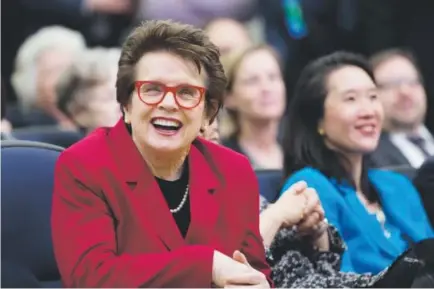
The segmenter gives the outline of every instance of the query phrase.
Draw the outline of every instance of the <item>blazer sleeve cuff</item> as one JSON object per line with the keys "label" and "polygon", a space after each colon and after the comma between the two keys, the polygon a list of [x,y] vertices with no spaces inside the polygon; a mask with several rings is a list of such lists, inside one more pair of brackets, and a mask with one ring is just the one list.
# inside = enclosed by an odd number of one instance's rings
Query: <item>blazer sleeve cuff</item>
{"label": "blazer sleeve cuff", "polygon": [[313,248],[312,254],[308,254],[310,259],[315,263],[322,262],[326,262],[331,265],[334,269],[339,271],[340,269],[342,257],[343,254],[346,249],[346,245],[335,227],[329,226],[328,230],[329,240],[329,251],[320,251],[315,248]]}
{"label": "blazer sleeve cuff", "polygon": [[212,285],[212,272],[213,266],[214,250],[212,247],[197,245],[199,246],[194,246],[190,248],[190,249],[194,255],[193,259],[197,266],[196,270],[197,274],[195,276],[196,282],[194,283],[200,284],[204,284],[199,287],[210,288]]}

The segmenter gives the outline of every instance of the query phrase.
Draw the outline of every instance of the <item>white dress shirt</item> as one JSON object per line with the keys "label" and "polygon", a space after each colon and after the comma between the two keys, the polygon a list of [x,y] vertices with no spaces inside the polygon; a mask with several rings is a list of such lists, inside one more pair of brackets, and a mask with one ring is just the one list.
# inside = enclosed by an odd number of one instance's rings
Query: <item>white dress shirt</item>
{"label": "white dress shirt", "polygon": [[[404,156],[414,168],[419,168],[426,158],[424,154],[419,147],[409,140],[407,134],[400,132],[396,133],[390,133],[389,136],[390,140],[401,152]],[[434,138],[425,126],[421,125],[417,131],[417,135],[424,140],[424,148],[430,155],[434,155]]]}

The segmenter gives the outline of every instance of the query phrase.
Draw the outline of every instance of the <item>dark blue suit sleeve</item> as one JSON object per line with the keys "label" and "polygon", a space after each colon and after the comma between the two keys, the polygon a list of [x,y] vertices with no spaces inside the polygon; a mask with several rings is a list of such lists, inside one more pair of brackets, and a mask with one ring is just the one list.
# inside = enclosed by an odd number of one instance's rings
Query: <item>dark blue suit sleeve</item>
{"label": "dark blue suit sleeve", "polygon": [[432,226],[434,227],[434,167],[434,156],[426,161],[419,169],[417,172],[413,182],[418,191],[420,195],[427,214],[430,220]]}

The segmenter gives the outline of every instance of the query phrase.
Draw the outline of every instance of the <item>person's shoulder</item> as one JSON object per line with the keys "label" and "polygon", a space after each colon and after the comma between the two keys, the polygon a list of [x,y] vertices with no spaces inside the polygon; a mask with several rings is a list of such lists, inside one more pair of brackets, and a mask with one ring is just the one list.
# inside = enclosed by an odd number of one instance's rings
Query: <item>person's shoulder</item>
{"label": "person's shoulder", "polygon": [[381,169],[370,169],[369,172],[369,177],[371,181],[375,183],[377,188],[382,195],[389,193],[393,193],[394,197],[397,194],[401,194],[404,196],[411,196],[410,192],[416,193],[417,191],[411,180],[406,176],[400,173],[392,171]]}
{"label": "person's shoulder", "polygon": [[434,183],[434,156],[431,156],[422,164],[420,168],[416,171],[414,179],[414,183],[419,187],[420,184],[428,181],[430,183]]}
{"label": "person's shoulder", "polygon": [[419,170],[427,170],[434,171],[434,155],[426,159],[422,165]]}
{"label": "person's shoulder", "polygon": [[329,193],[336,190],[334,186],[334,181],[328,177],[319,170],[315,168],[311,167],[305,167],[294,172],[289,176],[286,179],[281,191],[281,194],[287,190],[291,186],[296,183],[300,181],[305,181],[309,187],[316,189],[318,193],[321,193],[327,191],[329,197],[334,194]]}
{"label": "person's shoulder", "polygon": [[108,128],[99,128],[94,131],[85,137],[81,140],[69,147],[62,152],[59,158],[59,162],[70,160],[79,160],[82,162],[91,162],[93,163],[103,159],[102,155],[107,151],[107,136],[110,129]]}
{"label": "person's shoulder", "polygon": [[320,171],[319,170],[312,167],[305,167],[301,169],[297,171],[296,171],[289,176],[288,176],[287,180],[296,180],[294,181],[304,180],[308,182],[310,180],[314,180],[318,181],[329,182],[330,180],[329,178]]}
{"label": "person's shoulder", "polygon": [[371,179],[374,179],[380,181],[389,183],[392,182],[399,182],[395,184],[406,182],[404,183],[406,183],[410,182],[409,178],[406,176],[398,172],[390,171],[392,170],[380,169],[371,169],[368,171]]}
{"label": "person's shoulder", "polygon": [[251,167],[250,163],[247,157],[242,154],[222,145],[213,143],[202,138],[198,138],[197,140],[210,154],[213,159],[213,161],[221,167],[230,168],[232,171],[234,168],[247,167]]}

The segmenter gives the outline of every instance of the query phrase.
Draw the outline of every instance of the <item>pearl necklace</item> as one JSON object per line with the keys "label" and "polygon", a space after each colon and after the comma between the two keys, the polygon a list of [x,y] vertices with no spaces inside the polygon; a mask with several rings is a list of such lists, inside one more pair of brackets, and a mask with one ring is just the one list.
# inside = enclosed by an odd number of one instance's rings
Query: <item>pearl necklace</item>
{"label": "pearl necklace", "polygon": [[175,208],[174,209],[170,209],[170,211],[172,214],[177,213],[182,209],[185,204],[187,200],[189,190],[189,186],[187,184],[185,192],[180,204]]}

